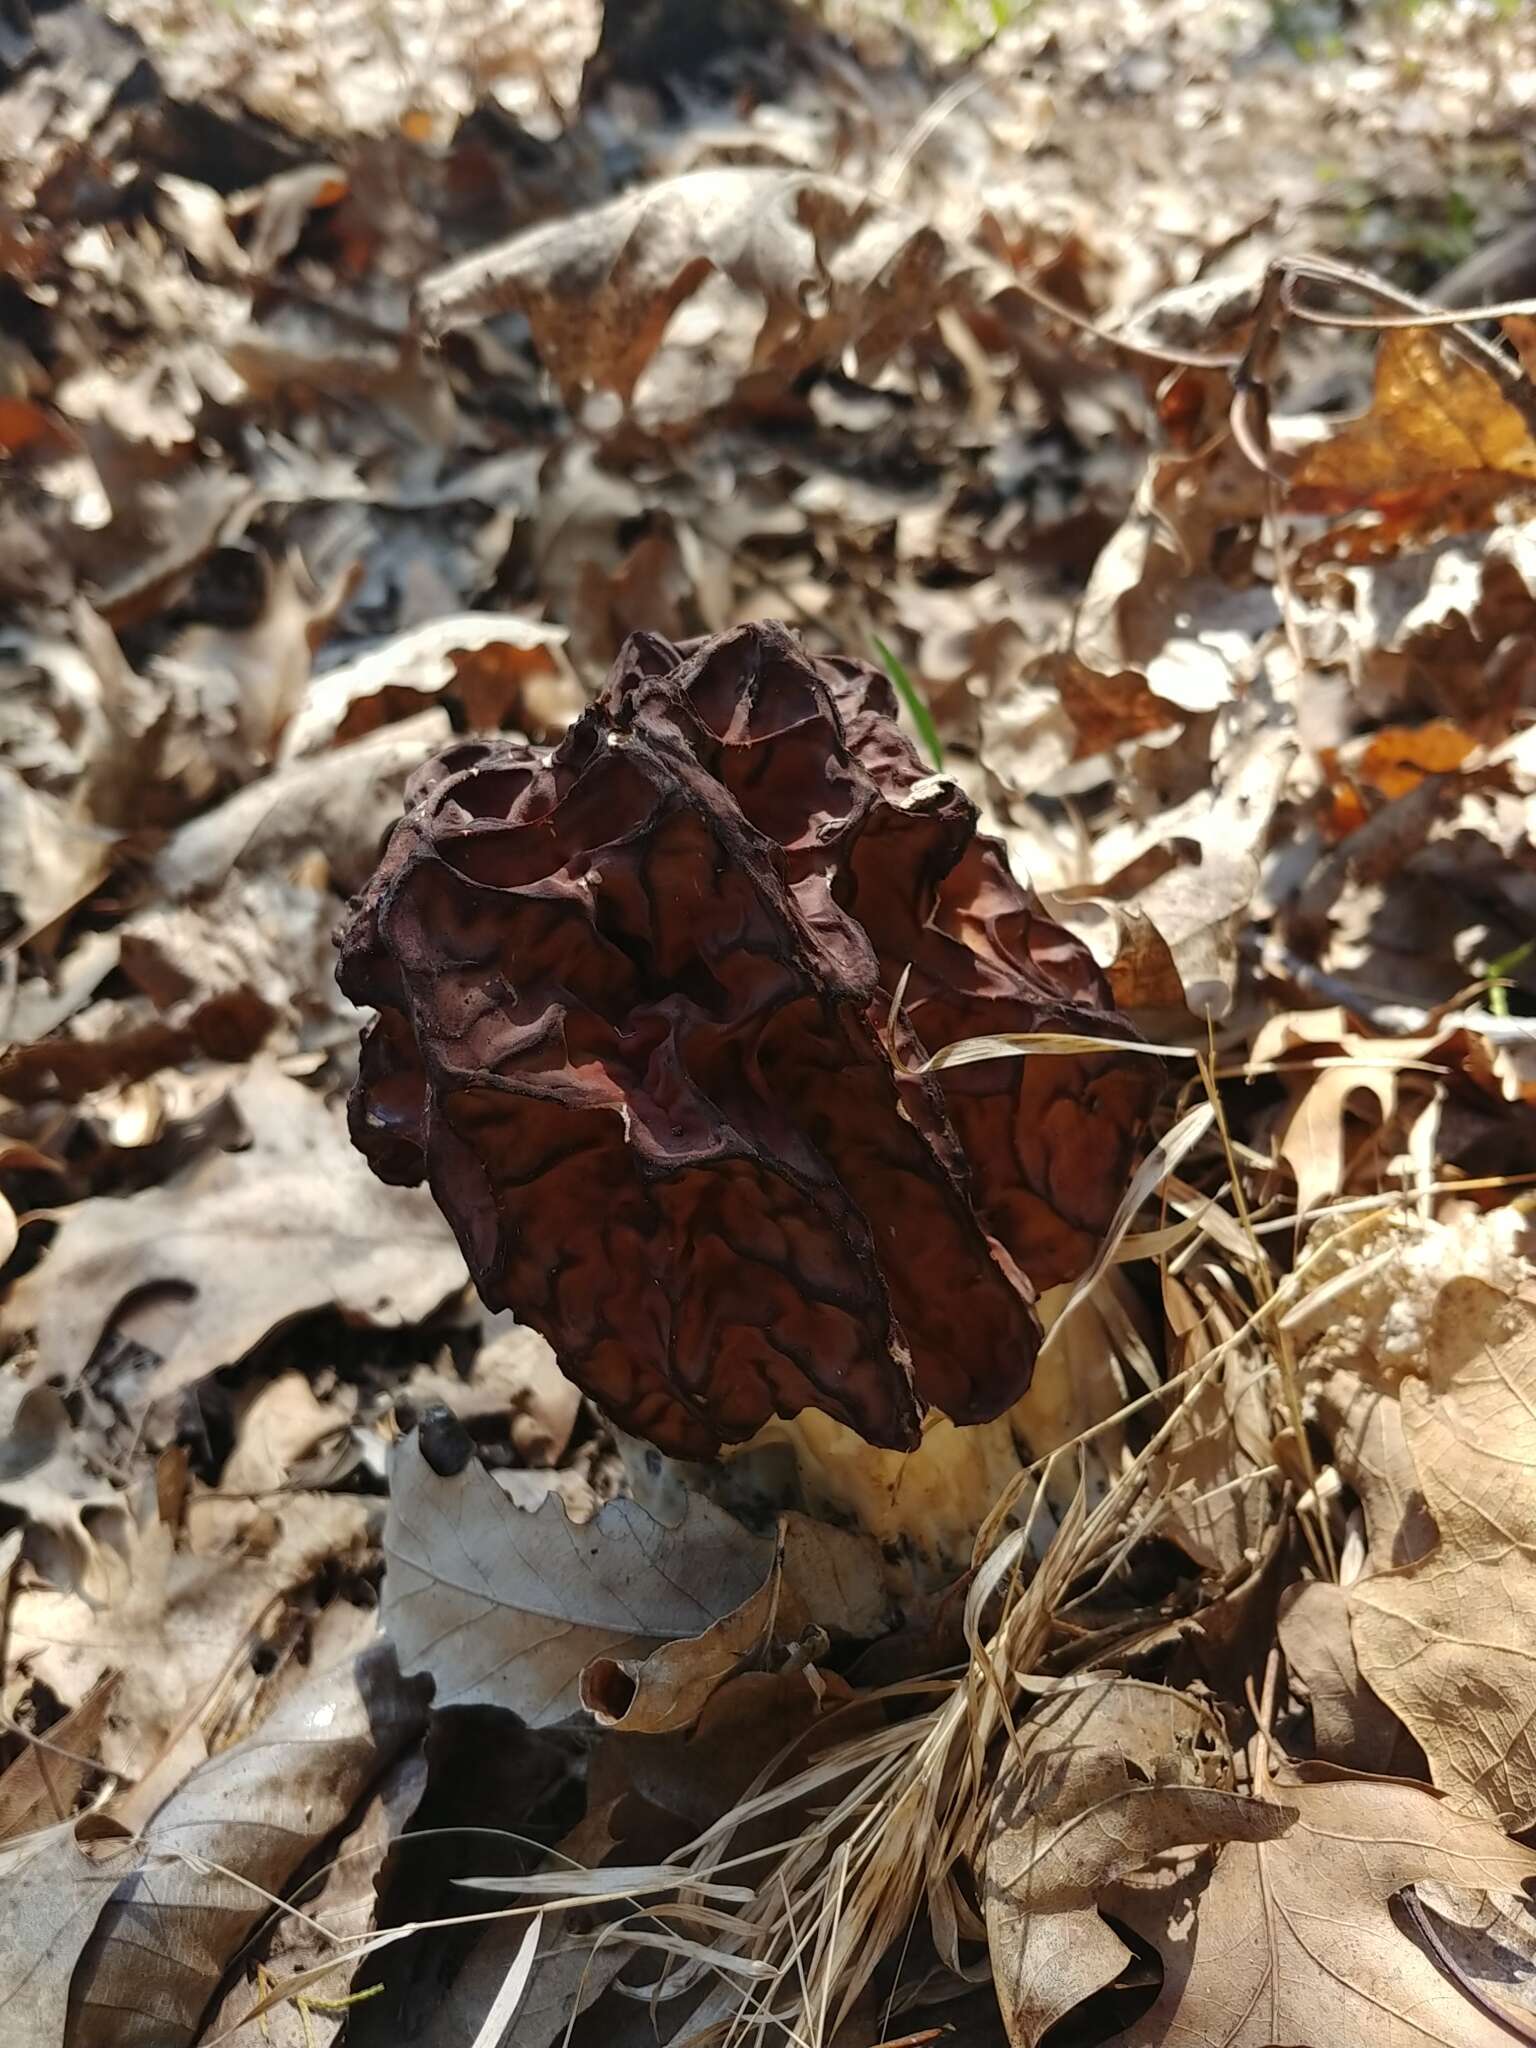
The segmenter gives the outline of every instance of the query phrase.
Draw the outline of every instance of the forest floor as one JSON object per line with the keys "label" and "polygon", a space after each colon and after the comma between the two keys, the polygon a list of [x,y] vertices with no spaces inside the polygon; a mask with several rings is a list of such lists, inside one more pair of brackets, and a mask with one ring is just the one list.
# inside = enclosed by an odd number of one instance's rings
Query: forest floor
{"label": "forest floor", "polygon": [[[5,2048],[491,2048],[736,2039],[856,2048],[887,2042],[1499,2044],[1536,2037],[1536,1754],[1529,1713],[1536,1620],[1536,863],[1536,306],[1457,326],[1426,324],[1416,297],[1527,211],[1536,188],[1536,12],[1499,6],[1080,0],[978,8],[656,0],[443,0],[38,0],[0,13],[0,2026]],[[914,737],[970,796],[1048,912],[1082,941],[1170,1072],[1149,1155],[1090,1286],[1049,1298],[1055,1361],[976,1460],[945,1571],[909,1569],[920,1484],[881,1464],[882,1512],[818,1520],[811,1479],[777,1535],[684,1486],[632,1499],[620,1446],[534,1333],[482,1308],[430,1194],[377,1182],[346,1135],[361,1016],[335,986],[333,938],[418,767],[466,730],[558,741],[636,629],[680,641],[767,617],[896,675]]]}

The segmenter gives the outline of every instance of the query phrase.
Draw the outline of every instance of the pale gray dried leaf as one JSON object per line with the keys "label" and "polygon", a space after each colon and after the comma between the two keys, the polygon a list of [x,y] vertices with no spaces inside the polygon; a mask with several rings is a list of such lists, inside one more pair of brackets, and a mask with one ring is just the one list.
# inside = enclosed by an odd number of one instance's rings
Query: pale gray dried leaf
{"label": "pale gray dried leaf", "polygon": [[435,1473],[412,1438],[395,1456],[387,1529],[386,1623],[408,1670],[427,1669],[438,1683],[438,1705],[497,1705],[511,1708],[533,1727],[558,1722],[584,1705],[609,1726],[650,1735],[691,1725],[716,1689],[774,1642],[789,1643],[814,1625],[837,1637],[869,1638],[884,1632],[891,1620],[877,1548],[869,1538],[794,1515],[782,1517],[776,1539],[757,1536],[703,1495],[684,1494],[674,1519],[661,1520],[630,1499],[609,1502],[579,1526],[571,1521],[558,1494],[540,1488],[535,1508],[524,1507],[475,1462],[448,1478]]}
{"label": "pale gray dried leaf", "polygon": [[15,1288],[0,1317],[0,1330],[36,1330],[41,1371],[67,1378],[81,1373],[121,1304],[147,1288],[190,1290],[196,1307],[148,1384],[147,1398],[162,1398],[243,1357],[278,1326],[314,1309],[334,1306],[358,1321],[388,1327],[421,1320],[464,1284],[463,1258],[427,1191],[385,1189],[348,1142],[343,1118],[316,1093],[272,1068],[257,1066],[236,1084],[232,1095],[253,1140],[247,1150],[207,1154],[161,1185],[122,1198],[94,1197],[67,1210],[48,1254]]}
{"label": "pale gray dried leaf", "polygon": [[404,1681],[387,1646],[379,1646],[339,1668],[316,1673],[249,1738],[207,1761],[174,1792],[142,1836],[137,1870],[124,1877],[104,1909],[76,1971],[64,2048],[186,2048],[231,1958],[269,1910],[267,1894],[281,1893],[299,1866],[342,1824],[369,1787],[425,1725],[426,1688]]}
{"label": "pale gray dried leaf", "polygon": [[0,1948],[0,2036],[22,2048],[57,2048],[65,2041],[71,1981],[77,1962],[119,1881],[123,1858],[98,1863],[81,1848],[75,1823],[67,1822],[0,1848],[0,1908],[4,1912],[5,1936]]}
{"label": "pale gray dried leaf", "polygon": [[446,713],[436,707],[331,751],[275,770],[176,831],[156,858],[152,879],[163,895],[174,901],[218,887],[237,865],[249,869],[272,866],[315,851],[323,854],[340,888],[358,887],[372,867],[382,835],[400,814],[404,784],[411,774],[446,743],[452,730]]}
{"label": "pale gray dried leaf", "polygon": [[40,974],[20,985],[11,1008],[7,1036],[17,1044],[28,1044],[51,1034],[89,1000],[99,985],[120,963],[121,943],[117,932],[84,933],[63,959],[53,967],[51,980]]}
{"label": "pale gray dried leaf", "polygon": [[559,1499],[547,1497],[536,1514],[517,1509],[475,1460],[451,1478],[435,1473],[412,1436],[395,1455],[386,1532],[385,1625],[407,1673],[428,1672],[436,1683],[436,1706],[487,1705],[511,1709],[531,1726],[548,1726],[579,1710],[581,1672],[595,1659],[637,1663],[678,1638],[698,1638],[757,1594],[774,1568],[775,1544],[750,1533],[710,1502],[695,1498],[676,1526],[662,1525],[629,1500],[612,1501],[581,1527],[571,1524]]}
{"label": "pale gray dried leaf", "polygon": [[[383,1775],[355,1823],[338,1843],[318,1882],[313,1878],[289,1896],[307,1918],[284,1914],[247,1954],[202,2034],[203,2043],[215,2042],[235,2030],[264,1995],[258,1967],[280,1982],[333,1961],[335,1950],[313,1923],[345,1943],[357,1941],[368,1934],[377,1904],[376,1885],[383,1863],[418,1807],[426,1786],[427,1766],[421,1747],[407,1750]],[[247,2039],[268,2048],[329,2048],[352,2017],[347,2007],[328,2010],[312,2003],[305,2011],[290,1999],[269,2008],[244,2034],[234,2033],[234,2048],[243,2048]],[[358,1963],[354,1955],[310,1987],[312,2000],[340,2000],[348,1995]]]}
{"label": "pale gray dried leaf", "polygon": [[54,1385],[11,1379],[0,1383],[0,1506],[26,1518],[28,1554],[54,1584],[80,1592],[89,1600],[105,1602],[123,1590],[122,1556],[129,1541],[131,1520],[123,1495],[87,1463],[83,1443],[74,1430],[63,1399]]}

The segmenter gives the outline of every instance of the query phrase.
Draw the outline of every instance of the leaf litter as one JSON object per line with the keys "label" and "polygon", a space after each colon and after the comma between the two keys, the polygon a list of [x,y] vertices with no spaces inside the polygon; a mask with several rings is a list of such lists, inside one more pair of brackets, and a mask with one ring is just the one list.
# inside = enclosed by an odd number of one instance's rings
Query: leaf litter
{"label": "leaf litter", "polygon": [[[0,461],[0,1290],[4,1655],[0,1671],[0,2032],[28,2048],[142,2040],[438,2048],[597,2040],[887,2042],[950,2026],[991,2042],[1500,2041],[1536,2033],[1529,1660],[1536,1615],[1536,1269],[1526,1217],[1536,1085],[1531,324],[1426,319],[1436,279],[1503,227],[1530,163],[1516,113],[1531,24],[1497,6],[1345,9],[1316,43],[1295,10],[859,4],[687,6],[294,9],[68,0],[0,29]],[[1170,1061],[1157,1160],[1084,1288],[1048,1290],[1037,1380],[1003,1418],[882,1453],[812,1412],[707,1465],[664,1459],[584,1403],[536,1334],[480,1307],[433,1200],[373,1180],[341,1121],[363,1018],[334,986],[330,938],[424,762],[475,731],[557,741],[634,630],[682,642],[764,617],[897,676],[908,729]],[[992,1042],[971,1057],[1056,1059],[1081,1046]]]}

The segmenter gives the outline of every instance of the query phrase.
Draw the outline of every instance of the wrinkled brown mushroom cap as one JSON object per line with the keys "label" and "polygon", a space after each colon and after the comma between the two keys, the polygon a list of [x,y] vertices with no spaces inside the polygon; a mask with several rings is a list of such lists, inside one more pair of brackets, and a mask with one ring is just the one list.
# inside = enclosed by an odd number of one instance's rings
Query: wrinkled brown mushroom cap
{"label": "wrinkled brown mushroom cap", "polygon": [[622,1425],[676,1455],[702,1456],[806,1405],[822,1408],[879,1446],[910,1447],[928,1404],[964,1424],[993,1418],[1025,1389],[1039,1338],[1034,1292],[1081,1271],[1122,1195],[1158,1078],[1155,1062],[1126,1052],[986,1061],[919,1078],[907,1070],[924,1054],[978,1033],[1053,1030],[1125,1038],[1102,976],[1081,944],[1042,914],[956,784],[927,771],[898,729],[889,685],[863,663],[812,659],[782,627],[756,624],[682,650],[650,634],[628,641],[601,696],[553,751],[510,740],[459,745],[424,770],[341,939],[341,985],[375,1009],[350,1107],[353,1138],[386,1181],[431,1183],[483,1297],[546,1334],[567,1373]]}

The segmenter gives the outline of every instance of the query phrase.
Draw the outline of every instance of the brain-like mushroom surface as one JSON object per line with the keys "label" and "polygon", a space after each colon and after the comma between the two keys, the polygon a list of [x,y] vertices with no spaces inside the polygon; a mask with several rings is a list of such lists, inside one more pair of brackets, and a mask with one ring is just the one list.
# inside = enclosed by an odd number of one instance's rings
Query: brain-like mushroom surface
{"label": "brain-like mushroom surface", "polygon": [[898,728],[889,685],[864,663],[814,658],[782,627],[754,624],[682,649],[646,633],[627,642],[600,697],[553,750],[510,739],[460,744],[424,769],[341,938],[340,982],[349,997],[374,1009],[349,1110],[354,1140],[387,1182],[428,1182],[457,1234],[482,1297],[544,1333],[566,1371],[621,1425],[675,1455],[698,1457],[813,1405],[882,1447],[911,1447],[929,1405],[963,1424],[994,1418],[1025,1390],[1039,1339],[1034,1293],[1083,1269],[1123,1193],[1159,1077],[1156,1062],[1126,1050],[991,1060],[916,1074],[923,1055],[980,1033],[1054,1031],[1124,1040],[1131,1035],[1090,955],[1020,886],[958,785],[926,769]]}

